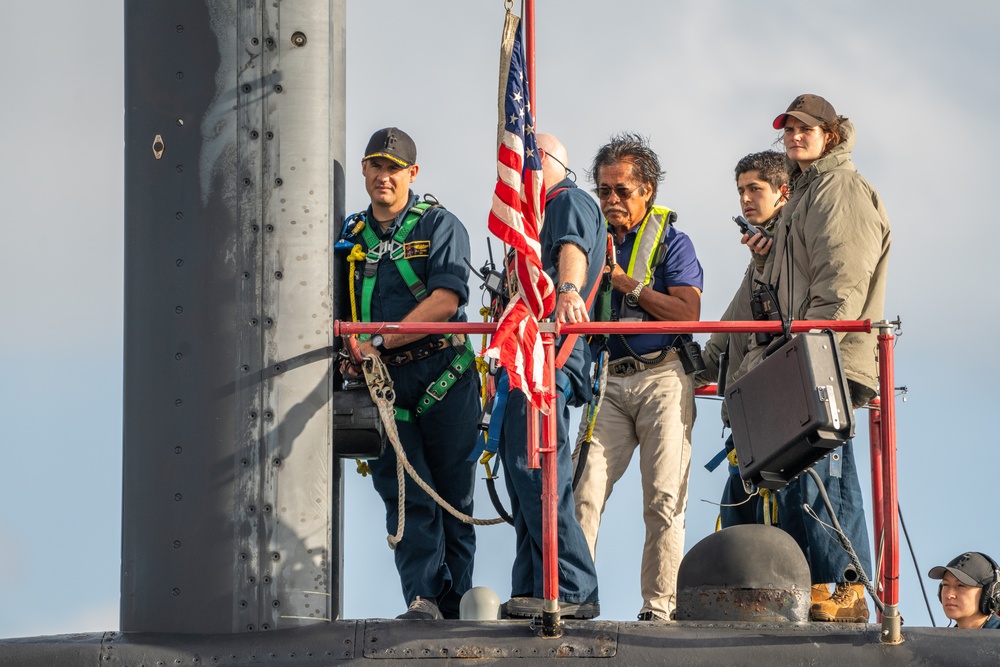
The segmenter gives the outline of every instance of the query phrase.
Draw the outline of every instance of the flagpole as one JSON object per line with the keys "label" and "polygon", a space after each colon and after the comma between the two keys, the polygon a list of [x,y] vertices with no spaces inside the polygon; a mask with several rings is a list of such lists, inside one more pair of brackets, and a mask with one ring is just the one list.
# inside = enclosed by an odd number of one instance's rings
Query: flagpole
{"label": "flagpole", "polygon": [[526,39],[526,59],[529,94],[530,109],[535,122],[536,128],[538,120],[535,94],[536,90],[535,67],[535,0],[525,0],[524,8]]}

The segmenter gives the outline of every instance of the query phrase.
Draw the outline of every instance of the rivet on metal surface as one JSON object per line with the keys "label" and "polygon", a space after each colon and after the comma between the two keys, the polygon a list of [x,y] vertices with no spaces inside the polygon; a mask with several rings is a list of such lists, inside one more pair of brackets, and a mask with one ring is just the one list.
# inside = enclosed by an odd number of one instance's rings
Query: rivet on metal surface
{"label": "rivet on metal surface", "polygon": [[182,33],[184,30],[184,26],[180,24],[179,23],[176,27],[176,32],[178,33]]}
{"label": "rivet on metal surface", "polygon": [[257,414],[255,411],[251,411],[248,416],[250,420],[254,420],[257,418]]}
{"label": "rivet on metal surface", "polygon": [[275,179],[275,184],[278,188],[279,187],[283,185],[283,179],[279,177]]}
{"label": "rivet on metal surface", "polygon": [[280,271],[276,271],[274,274],[275,279],[280,280],[283,278],[283,273]]}
{"label": "rivet on metal surface", "polygon": [[250,137],[255,140],[259,138],[259,132],[256,130],[252,130],[250,133]]}
{"label": "rivet on metal surface", "polygon": [[184,126],[184,120],[180,118],[178,118],[176,122],[177,125],[181,127]]}
{"label": "rivet on metal surface", "polygon": [[178,493],[174,495],[174,499],[176,502],[180,502],[182,499],[182,494]]}
{"label": "rivet on metal surface", "polygon": [[253,233],[257,233],[259,230],[259,226],[255,224],[251,225],[251,230]]}
{"label": "rivet on metal surface", "polygon": [[272,553],[271,558],[274,561],[279,561],[280,559],[280,554],[276,552]]}
{"label": "rivet on metal surface", "polygon": [[179,258],[175,261],[175,265],[178,267],[182,267],[184,263],[183,261],[184,260]]}
{"label": "rivet on metal surface", "polygon": [[183,354],[179,352],[176,352],[174,356],[175,360],[179,361],[183,359]]}
{"label": "rivet on metal surface", "polygon": [[158,160],[161,159],[165,146],[164,142],[161,135],[157,134],[154,138],[152,145],[152,149],[154,156],[154,158]]}
{"label": "rivet on metal surface", "polygon": [[257,326],[258,324],[258,320],[255,318],[251,318],[250,323],[253,326]]}
{"label": "rivet on metal surface", "polygon": [[251,368],[247,365],[242,365],[239,369],[243,372],[248,372],[250,369]]}
{"label": "rivet on metal surface", "polygon": [[184,170],[184,166],[181,164],[179,164],[175,166],[175,171],[178,173],[182,173]]}
{"label": "rivet on metal surface", "polygon": [[273,323],[273,319],[269,317],[265,319],[265,323],[267,326],[271,326]]}
{"label": "rivet on metal surface", "polygon": [[283,87],[279,84],[278,84],[274,86],[274,92],[279,94],[283,91]]}
{"label": "rivet on metal surface", "polygon": [[273,413],[269,411],[268,411],[264,413],[264,416],[265,420],[270,421],[273,419]]}
{"label": "rivet on metal surface", "polygon": [[239,556],[239,560],[241,561],[245,561],[248,559],[248,555],[245,553],[240,553]]}
{"label": "rivet on metal surface", "polygon": [[175,307],[175,313],[178,314],[182,314],[183,312],[183,308],[182,306],[179,306]]}
{"label": "rivet on metal surface", "polygon": [[259,45],[260,41],[259,38],[255,37],[251,39],[251,43],[254,47],[255,46]]}
{"label": "rivet on metal surface", "polygon": [[247,509],[248,513],[252,514],[256,512],[256,508],[254,505],[250,505]]}
{"label": "rivet on metal surface", "polygon": [[269,47],[273,47],[275,44],[275,40],[271,37],[269,37],[265,39],[265,45]]}
{"label": "rivet on metal surface", "polygon": [[274,372],[277,373],[281,373],[282,371],[282,366],[279,364],[274,366]]}
{"label": "rivet on metal surface", "polygon": [[175,74],[176,79],[181,80],[185,77],[183,71],[177,71]]}
{"label": "rivet on metal surface", "polygon": [[270,140],[274,138],[274,133],[270,131],[269,131],[265,133],[265,135],[266,139]]}
{"label": "rivet on metal surface", "polygon": [[269,224],[265,226],[266,231],[269,232],[269,233],[274,231],[274,226],[271,224]]}
{"label": "rivet on metal surface", "polygon": [[263,509],[263,510],[265,513],[269,513],[272,511],[272,507],[269,505],[265,505]]}
{"label": "rivet on metal surface", "polygon": [[175,407],[181,407],[183,404],[183,400],[178,398],[179,399],[175,399]]}
{"label": "rivet on metal surface", "polygon": [[183,450],[181,446],[175,446],[174,451],[177,455],[181,454]]}
{"label": "rivet on metal surface", "polygon": [[183,219],[184,217],[184,213],[179,211],[175,213],[175,219],[179,221]]}
{"label": "rivet on metal surface", "polygon": [[242,92],[247,94],[251,92],[252,88],[250,84],[244,84],[241,88]]}
{"label": "rivet on metal surface", "polygon": [[307,41],[307,37],[302,31],[297,31],[292,34],[291,39],[291,43],[296,47],[301,47],[305,45]]}
{"label": "rivet on metal surface", "polygon": [[175,596],[175,597],[180,595],[180,589],[178,588],[173,588],[172,591],[172,595]]}
{"label": "rivet on metal surface", "polygon": [[272,462],[272,464],[276,467],[280,467],[283,461],[279,458],[275,458]]}

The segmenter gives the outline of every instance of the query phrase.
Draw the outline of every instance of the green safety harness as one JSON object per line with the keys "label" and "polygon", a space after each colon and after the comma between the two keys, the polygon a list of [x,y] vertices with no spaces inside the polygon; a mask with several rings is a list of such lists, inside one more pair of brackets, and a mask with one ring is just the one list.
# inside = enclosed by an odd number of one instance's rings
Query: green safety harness
{"label": "green safety harness", "polygon": [[[371,322],[371,303],[375,288],[379,262],[386,256],[392,260],[411,293],[419,304],[428,296],[426,286],[417,276],[406,255],[406,239],[422,216],[429,210],[440,205],[424,201],[417,203],[409,209],[397,232],[390,239],[380,240],[372,228],[366,224],[361,231],[362,238],[368,249],[365,255],[365,266],[361,292],[361,321]],[[414,422],[428,409],[443,398],[474,361],[475,355],[467,337],[444,334],[445,340],[453,346],[462,348],[440,376],[427,387],[426,391],[412,410],[398,407],[394,408],[396,421]],[[358,336],[366,341],[371,335]]]}

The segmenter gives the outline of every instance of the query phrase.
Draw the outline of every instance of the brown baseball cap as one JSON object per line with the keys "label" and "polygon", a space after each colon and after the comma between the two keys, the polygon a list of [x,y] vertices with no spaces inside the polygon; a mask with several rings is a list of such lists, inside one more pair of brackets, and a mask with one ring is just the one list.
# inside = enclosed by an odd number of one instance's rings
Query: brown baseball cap
{"label": "brown baseball cap", "polygon": [[811,127],[819,125],[823,123],[832,124],[836,121],[837,115],[832,105],[823,98],[812,94],[803,94],[795,98],[784,113],[777,116],[773,122],[774,129],[782,129],[789,116],[796,118]]}
{"label": "brown baseball cap", "polygon": [[372,135],[367,145],[363,161],[377,157],[384,157],[396,163],[405,168],[415,164],[417,158],[415,143],[409,135],[395,127],[390,127],[379,130]]}

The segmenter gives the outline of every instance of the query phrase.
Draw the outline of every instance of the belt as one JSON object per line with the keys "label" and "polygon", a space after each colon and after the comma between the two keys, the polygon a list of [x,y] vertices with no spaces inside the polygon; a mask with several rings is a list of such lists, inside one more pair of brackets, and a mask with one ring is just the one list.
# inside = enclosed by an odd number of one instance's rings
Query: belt
{"label": "belt", "polygon": [[397,367],[402,366],[414,361],[426,358],[443,349],[454,346],[464,346],[466,338],[463,334],[456,334],[434,340],[410,349],[389,350],[381,357],[387,365]]}
{"label": "belt", "polygon": [[672,348],[668,350],[663,359],[655,363],[646,363],[640,362],[630,357],[619,358],[610,362],[608,366],[609,374],[616,376],[630,376],[658,366],[671,361],[676,361],[680,359],[679,354],[676,348]]}

